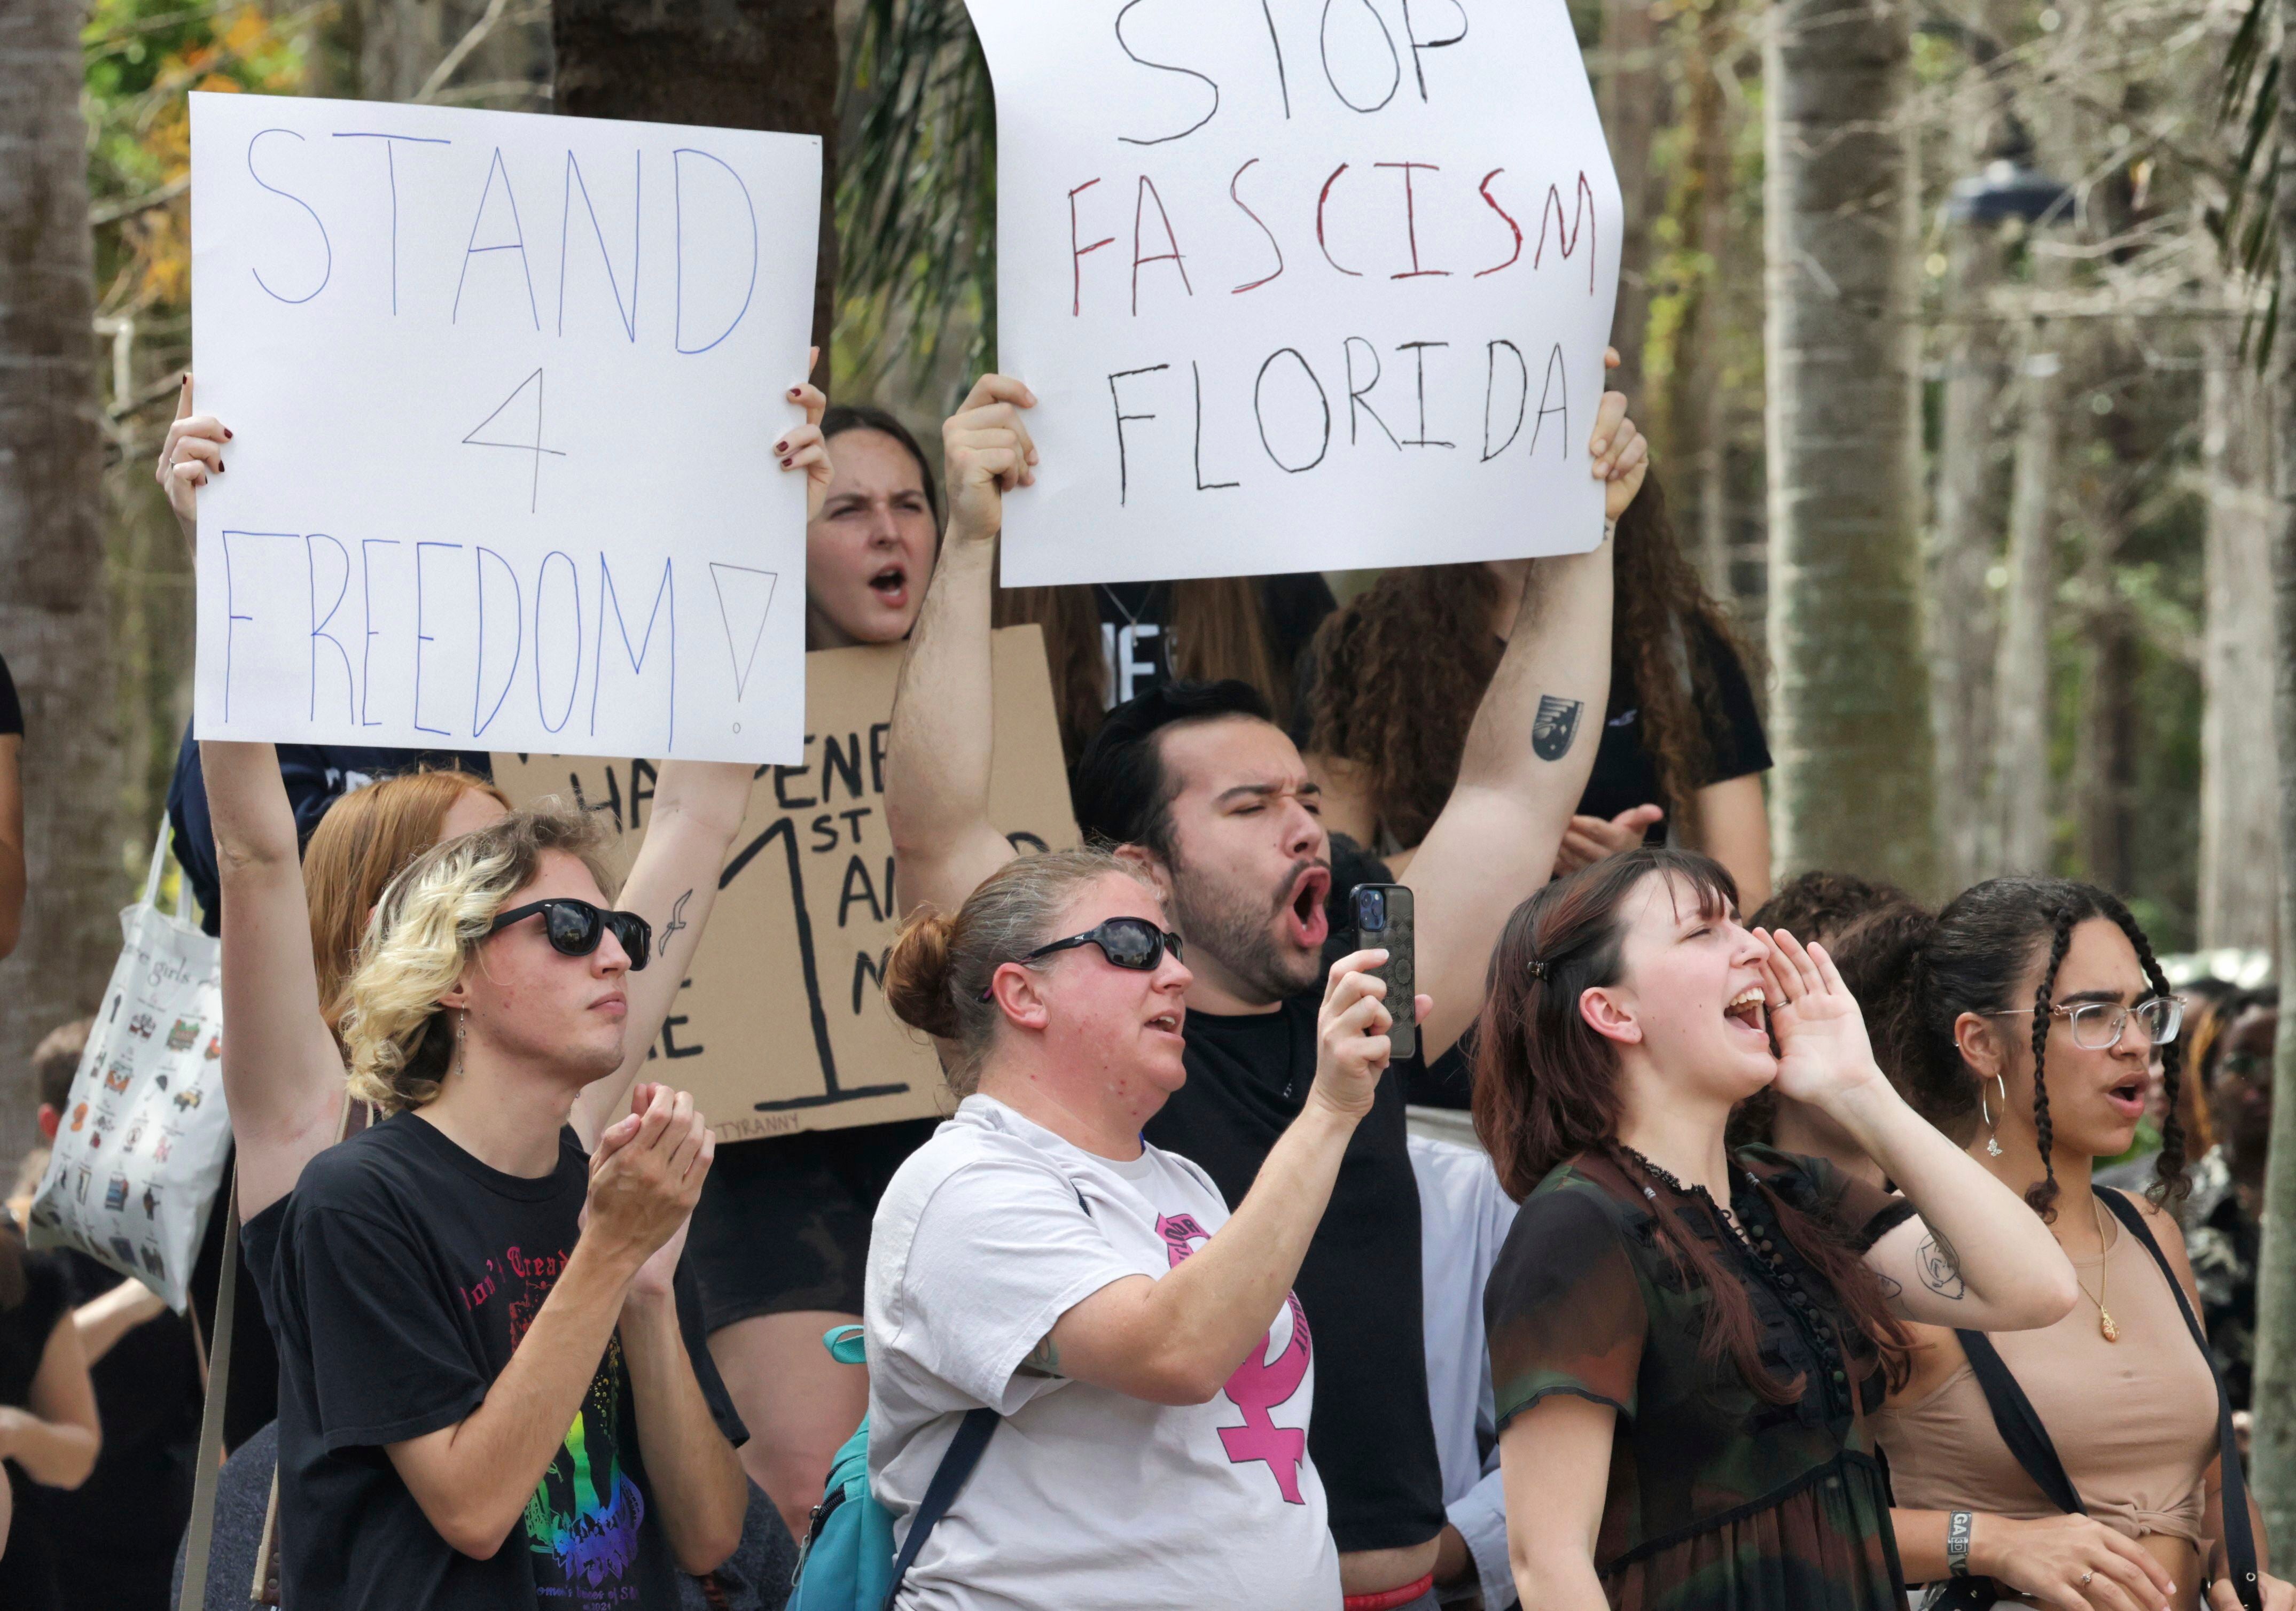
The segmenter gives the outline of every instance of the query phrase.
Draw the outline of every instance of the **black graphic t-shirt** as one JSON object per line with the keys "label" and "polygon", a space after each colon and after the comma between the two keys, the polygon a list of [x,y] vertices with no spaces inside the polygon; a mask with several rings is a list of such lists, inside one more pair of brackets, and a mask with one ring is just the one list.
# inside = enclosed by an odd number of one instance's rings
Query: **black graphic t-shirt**
{"label": "black graphic t-shirt", "polygon": [[[1099,617],[1106,671],[1107,703],[1110,708],[1159,687],[1172,677],[1171,614],[1175,590],[1169,582],[1097,583],[1092,589]],[[1261,599],[1266,611],[1277,674],[1287,680],[1322,621],[1337,607],[1334,597],[1320,572],[1270,575],[1259,579]]]}
{"label": "black graphic t-shirt", "polygon": [[[1697,785],[1702,787],[1771,769],[1772,762],[1755,694],[1742,663],[1729,643],[1701,621],[1695,624],[1700,662],[1711,677],[1712,711],[1700,705],[1709,759]],[[1656,758],[1646,746],[1638,693],[1631,678],[1614,676],[1603,727],[1578,813],[1608,820],[1637,805],[1667,803],[1660,781]],[[1646,843],[1665,843],[1669,824],[1663,821],[1648,831]]]}
{"label": "black graphic t-shirt", "polygon": [[[347,1611],[431,1611],[439,1608],[670,1607],[677,1603],[676,1569],[650,1499],[630,1384],[617,1336],[609,1345],[559,1451],[503,1547],[483,1562],[457,1552],[437,1533],[394,1469],[384,1446],[455,1425],[477,1409],[537,1314],[575,1245],[586,1190],[586,1158],[571,1130],[564,1132],[556,1171],[531,1180],[490,1169],[415,1114],[399,1114],[322,1154],[308,1166],[266,1250],[281,1358],[279,1461],[284,1603]],[[689,1357],[719,1427],[738,1444],[746,1435],[710,1360],[690,1280],[680,1275],[677,1306]]]}
{"label": "black graphic t-shirt", "polygon": [[[1292,1288],[1316,1337],[1316,1385],[1308,1433],[1308,1449],[1325,1488],[1332,1533],[1341,1552],[1416,1546],[1437,1535],[1446,1520],[1426,1379],[1422,1305],[1420,1201],[1408,1149],[1400,1064],[1381,1081],[1373,1110],[1359,1124]],[[1203,1167],[1230,1204],[1241,1205],[1274,1143],[1300,1110],[1313,1079],[1320,991],[1291,998],[1272,1014],[1227,1015],[1190,1011],[1185,1023],[1186,1081],[1144,1130],[1146,1140]]]}

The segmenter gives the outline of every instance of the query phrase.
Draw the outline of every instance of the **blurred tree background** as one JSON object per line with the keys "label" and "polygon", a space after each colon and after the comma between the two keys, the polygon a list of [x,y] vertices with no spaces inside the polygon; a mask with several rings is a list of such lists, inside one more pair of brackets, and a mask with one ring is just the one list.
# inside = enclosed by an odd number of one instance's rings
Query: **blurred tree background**
{"label": "blurred tree background", "polygon": [[[1820,860],[1897,874],[1939,895],[1993,871],[2039,866],[2126,891],[2161,949],[2273,945],[2278,900],[2272,689],[2273,414],[2247,351],[2265,324],[2269,212],[2244,193],[2251,105],[2269,97],[2277,22],[2234,0],[1570,0],[1620,172],[1629,221],[1617,342],[1685,543],[1767,660],[1781,766],[1771,792],[1786,867]],[[193,592],[187,556],[149,473],[190,354],[186,91],[320,95],[813,128],[836,158],[823,308],[834,395],[889,405],[927,436],[995,349],[993,95],[961,0],[95,0],[79,25],[94,278],[86,363],[98,388],[110,679],[87,682],[121,765],[109,811],[74,801],[117,844],[114,887],[85,897],[99,911],[121,903],[148,846],[189,708]],[[17,1066],[28,1032],[0,1022],[0,1064]],[[2248,72],[2227,72],[2247,21]]]}

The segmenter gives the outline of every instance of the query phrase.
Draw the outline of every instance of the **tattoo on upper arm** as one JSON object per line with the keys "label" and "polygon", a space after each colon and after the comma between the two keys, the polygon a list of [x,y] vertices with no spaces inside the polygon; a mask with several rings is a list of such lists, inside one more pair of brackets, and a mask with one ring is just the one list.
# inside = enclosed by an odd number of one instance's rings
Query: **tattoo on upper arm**
{"label": "tattoo on upper arm", "polygon": [[1019,1367],[1020,1374],[1048,1377],[1061,1377],[1062,1374],[1058,1348],[1052,1335],[1048,1332],[1036,1347],[1024,1359]]}
{"label": "tattoo on upper arm", "polygon": [[1915,1249],[1916,1273],[1923,1286],[1937,1295],[1956,1302],[1965,1296],[1965,1285],[1955,1250],[1943,1233],[1931,1229]]}
{"label": "tattoo on upper arm", "polygon": [[1901,1283],[1887,1274],[1877,1271],[1874,1274],[1886,1300],[1895,1301],[1902,1297],[1904,1289]]}
{"label": "tattoo on upper arm", "polygon": [[663,927],[660,939],[660,947],[665,952],[673,935],[689,926],[684,917],[684,912],[694,892],[691,888],[679,896],[674,903],[668,921]]}
{"label": "tattoo on upper arm", "polygon": [[1585,702],[1542,695],[1534,719],[1531,732],[1532,749],[1538,758],[1551,762],[1559,760],[1570,750],[1580,724]]}

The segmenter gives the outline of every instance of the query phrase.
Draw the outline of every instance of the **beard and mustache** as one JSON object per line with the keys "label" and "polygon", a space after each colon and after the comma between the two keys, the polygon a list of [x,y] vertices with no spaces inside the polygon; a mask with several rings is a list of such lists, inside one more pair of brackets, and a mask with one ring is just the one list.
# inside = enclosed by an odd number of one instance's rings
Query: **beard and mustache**
{"label": "beard and mustache", "polygon": [[1173,914],[1177,928],[1199,952],[1216,960],[1231,976],[1238,992],[1257,1006],[1267,1006],[1315,988],[1322,977],[1322,957],[1313,952],[1303,955],[1280,937],[1283,915],[1299,899],[1300,881],[1313,870],[1329,870],[1328,861],[1304,858],[1294,864],[1272,900],[1254,900],[1246,892],[1217,879],[1195,875],[1175,860],[1170,864]]}

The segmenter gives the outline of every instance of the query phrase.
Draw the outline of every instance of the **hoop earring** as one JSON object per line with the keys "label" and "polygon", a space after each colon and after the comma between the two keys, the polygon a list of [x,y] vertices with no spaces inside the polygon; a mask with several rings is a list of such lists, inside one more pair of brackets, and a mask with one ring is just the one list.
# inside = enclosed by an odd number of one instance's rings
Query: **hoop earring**
{"label": "hoop earring", "polygon": [[[1995,1157],[2002,1156],[2004,1151],[1997,1141],[1997,1122],[1990,1114],[1984,1098],[1980,1081],[1980,1094],[1981,1116],[1988,1130],[1986,1146],[1988,1155]],[[2005,1080],[1997,1073],[1996,1078],[2005,1113],[2006,1109]]]}

